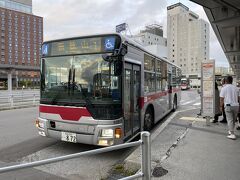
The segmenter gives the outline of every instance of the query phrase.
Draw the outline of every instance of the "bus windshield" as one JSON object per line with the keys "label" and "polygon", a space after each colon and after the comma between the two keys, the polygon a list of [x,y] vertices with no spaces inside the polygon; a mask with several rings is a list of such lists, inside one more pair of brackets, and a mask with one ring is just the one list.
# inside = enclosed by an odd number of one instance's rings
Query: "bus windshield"
{"label": "bus windshield", "polygon": [[41,98],[40,103],[44,104],[68,106],[86,107],[91,114],[96,119],[114,119],[122,117],[121,96],[121,77],[114,75],[114,64],[103,60],[102,54],[91,54],[89,55],[63,56],[55,57],[47,57],[42,59],[41,70]]}
{"label": "bus windshield", "polygon": [[187,80],[183,80],[182,79],[181,84],[187,84],[188,83]]}

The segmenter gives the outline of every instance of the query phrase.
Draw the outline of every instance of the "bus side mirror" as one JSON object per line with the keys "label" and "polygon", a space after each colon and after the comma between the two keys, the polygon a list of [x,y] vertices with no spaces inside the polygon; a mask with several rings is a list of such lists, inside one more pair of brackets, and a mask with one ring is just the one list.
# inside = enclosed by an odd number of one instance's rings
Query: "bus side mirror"
{"label": "bus side mirror", "polygon": [[117,76],[121,75],[122,71],[122,61],[118,60],[119,61],[115,61],[114,64],[114,75]]}
{"label": "bus side mirror", "polygon": [[112,60],[112,56],[107,54],[103,54],[102,57],[104,61],[111,62]]}
{"label": "bus side mirror", "polygon": [[125,56],[127,53],[128,52],[127,47],[125,44],[122,44],[122,48],[121,46],[119,54],[122,56]]}
{"label": "bus side mirror", "polygon": [[102,56],[103,60],[108,61],[106,62],[118,61],[119,59],[119,57],[125,56],[127,53],[128,52],[127,47],[126,45],[122,44],[122,47],[119,49],[115,49],[115,50],[112,55],[107,54],[103,54]]}

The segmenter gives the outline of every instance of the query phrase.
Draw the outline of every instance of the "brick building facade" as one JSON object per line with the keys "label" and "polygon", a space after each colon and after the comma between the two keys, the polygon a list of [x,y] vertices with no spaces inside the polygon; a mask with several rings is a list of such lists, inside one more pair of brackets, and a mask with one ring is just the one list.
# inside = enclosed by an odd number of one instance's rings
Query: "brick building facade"
{"label": "brick building facade", "polygon": [[[0,64],[0,81],[7,81],[7,73],[11,70],[13,82],[13,86],[21,85],[25,81],[29,81],[34,84],[39,84],[39,71],[40,63],[41,45],[43,41],[43,18],[35,15],[31,14],[31,9],[24,8],[27,5],[23,4],[23,8],[20,5],[19,7],[20,11],[16,8],[18,6],[14,5],[14,9],[7,9],[11,7],[11,3],[21,5],[19,0],[14,2],[10,1],[9,2],[10,7],[0,7],[0,16],[1,38],[1,46],[0,51],[1,55]],[[32,1],[23,0],[23,3],[30,2]],[[29,7],[31,8],[31,3]],[[0,1],[1,6],[1,0]]]}

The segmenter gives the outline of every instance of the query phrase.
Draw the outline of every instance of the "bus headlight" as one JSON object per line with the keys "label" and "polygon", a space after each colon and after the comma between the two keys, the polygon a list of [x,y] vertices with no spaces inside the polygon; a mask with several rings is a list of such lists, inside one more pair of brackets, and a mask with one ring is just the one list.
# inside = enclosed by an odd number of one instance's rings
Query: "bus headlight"
{"label": "bus headlight", "polygon": [[114,138],[113,137],[113,129],[102,129],[101,136],[102,137]]}
{"label": "bus headlight", "polygon": [[41,128],[44,129],[44,123],[38,120],[36,120],[36,126],[37,128]]}

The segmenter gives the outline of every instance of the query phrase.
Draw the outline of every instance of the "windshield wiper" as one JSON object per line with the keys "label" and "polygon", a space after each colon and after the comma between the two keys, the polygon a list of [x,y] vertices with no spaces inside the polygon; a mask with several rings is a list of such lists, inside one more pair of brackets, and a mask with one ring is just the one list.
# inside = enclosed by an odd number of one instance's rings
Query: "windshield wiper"
{"label": "windshield wiper", "polygon": [[74,94],[75,82],[75,67],[73,70],[72,84],[72,91]]}
{"label": "windshield wiper", "polygon": [[68,91],[68,95],[70,92],[71,80],[71,76],[72,72],[71,74],[71,69],[69,69],[68,80],[68,85],[67,89]]}
{"label": "windshield wiper", "polygon": [[83,89],[81,84],[79,84],[81,89],[81,91],[83,95],[85,98],[84,99],[86,103],[86,107],[89,108],[93,108],[93,105],[91,101],[87,95],[86,91],[84,90]]}

